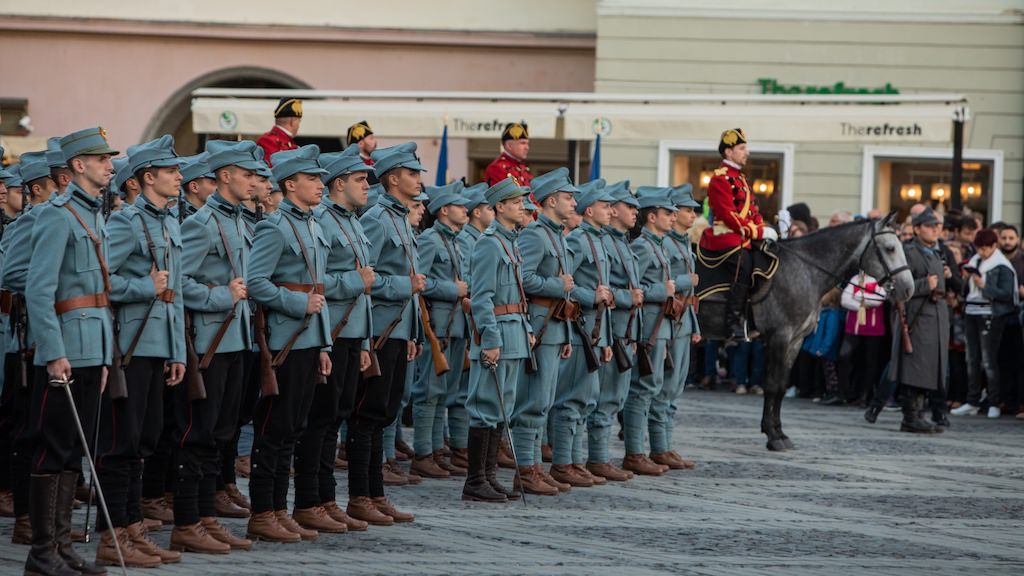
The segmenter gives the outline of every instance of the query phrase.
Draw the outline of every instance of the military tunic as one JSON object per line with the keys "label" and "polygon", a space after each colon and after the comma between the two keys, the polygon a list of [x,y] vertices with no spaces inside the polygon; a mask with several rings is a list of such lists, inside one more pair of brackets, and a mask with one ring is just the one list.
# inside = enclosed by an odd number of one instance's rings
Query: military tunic
{"label": "military tunic", "polygon": [[514,178],[517,184],[522,187],[529,187],[533,177],[529,167],[526,163],[515,158],[503,151],[498,157],[489,164],[485,171],[486,179],[488,186],[492,186],[504,179],[510,177]]}

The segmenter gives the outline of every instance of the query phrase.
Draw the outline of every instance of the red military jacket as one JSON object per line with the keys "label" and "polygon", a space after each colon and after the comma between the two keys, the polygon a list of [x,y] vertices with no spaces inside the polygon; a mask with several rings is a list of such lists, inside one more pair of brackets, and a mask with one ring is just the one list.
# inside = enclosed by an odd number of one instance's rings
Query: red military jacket
{"label": "red military jacket", "polygon": [[513,177],[520,186],[526,187],[530,186],[532,175],[528,166],[523,162],[514,158],[503,151],[496,159],[489,164],[486,170],[486,179],[488,186],[492,186],[510,176]]}
{"label": "red military jacket", "polygon": [[725,250],[739,246],[749,248],[752,240],[763,239],[763,222],[752,193],[742,172],[735,167],[723,162],[721,166],[715,170],[708,187],[708,201],[714,221],[714,225],[704,230],[700,242],[700,246],[709,250]]}
{"label": "red military jacket", "polygon": [[272,166],[270,158],[274,153],[284,150],[292,150],[298,148],[293,138],[286,132],[278,126],[274,126],[271,130],[261,136],[257,141],[257,145],[264,150],[264,160],[268,166]]}

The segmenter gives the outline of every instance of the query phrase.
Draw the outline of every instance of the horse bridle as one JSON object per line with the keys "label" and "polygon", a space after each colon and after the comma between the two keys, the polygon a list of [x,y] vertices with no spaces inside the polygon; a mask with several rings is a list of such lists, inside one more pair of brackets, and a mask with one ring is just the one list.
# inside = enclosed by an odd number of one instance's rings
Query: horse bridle
{"label": "horse bridle", "polygon": [[[897,232],[890,228],[884,228],[873,233],[868,244],[862,252],[858,261],[859,269],[864,271],[863,262],[864,257],[868,252],[869,247],[873,249],[876,256],[885,273],[883,277],[877,280],[877,284],[884,286],[886,290],[891,292],[894,287],[894,276],[904,271],[910,270],[908,263],[892,269],[883,256],[882,250],[877,242],[877,238],[881,236],[891,234],[898,237]],[[866,287],[858,286],[861,290],[866,290]]]}

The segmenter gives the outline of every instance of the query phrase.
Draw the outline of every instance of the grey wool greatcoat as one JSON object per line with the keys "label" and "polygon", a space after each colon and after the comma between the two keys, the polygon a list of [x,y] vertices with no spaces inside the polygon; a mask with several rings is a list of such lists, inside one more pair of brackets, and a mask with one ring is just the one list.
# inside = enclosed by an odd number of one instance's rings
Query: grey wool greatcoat
{"label": "grey wool greatcoat", "polygon": [[908,354],[903,352],[900,317],[894,310],[891,317],[893,349],[891,357],[894,361],[890,365],[890,377],[899,383],[924,390],[935,391],[944,386],[948,367],[949,321],[949,309],[944,298],[933,303],[927,277],[935,274],[938,279],[936,290],[945,294],[944,264],[937,245],[932,249],[916,239],[903,245],[907,261],[914,277],[914,291],[911,300],[906,303],[906,314],[913,352]]}

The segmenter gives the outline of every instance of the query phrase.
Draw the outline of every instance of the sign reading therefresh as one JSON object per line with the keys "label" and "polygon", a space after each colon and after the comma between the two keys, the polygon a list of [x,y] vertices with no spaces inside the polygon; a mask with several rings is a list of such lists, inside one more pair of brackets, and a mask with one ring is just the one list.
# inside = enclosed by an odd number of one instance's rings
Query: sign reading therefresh
{"label": "sign reading therefresh", "polygon": [[884,86],[875,88],[859,88],[846,86],[844,82],[838,82],[829,86],[797,85],[787,85],[779,84],[776,78],[760,78],[756,80],[761,88],[763,94],[899,94],[899,90],[887,82]]}

